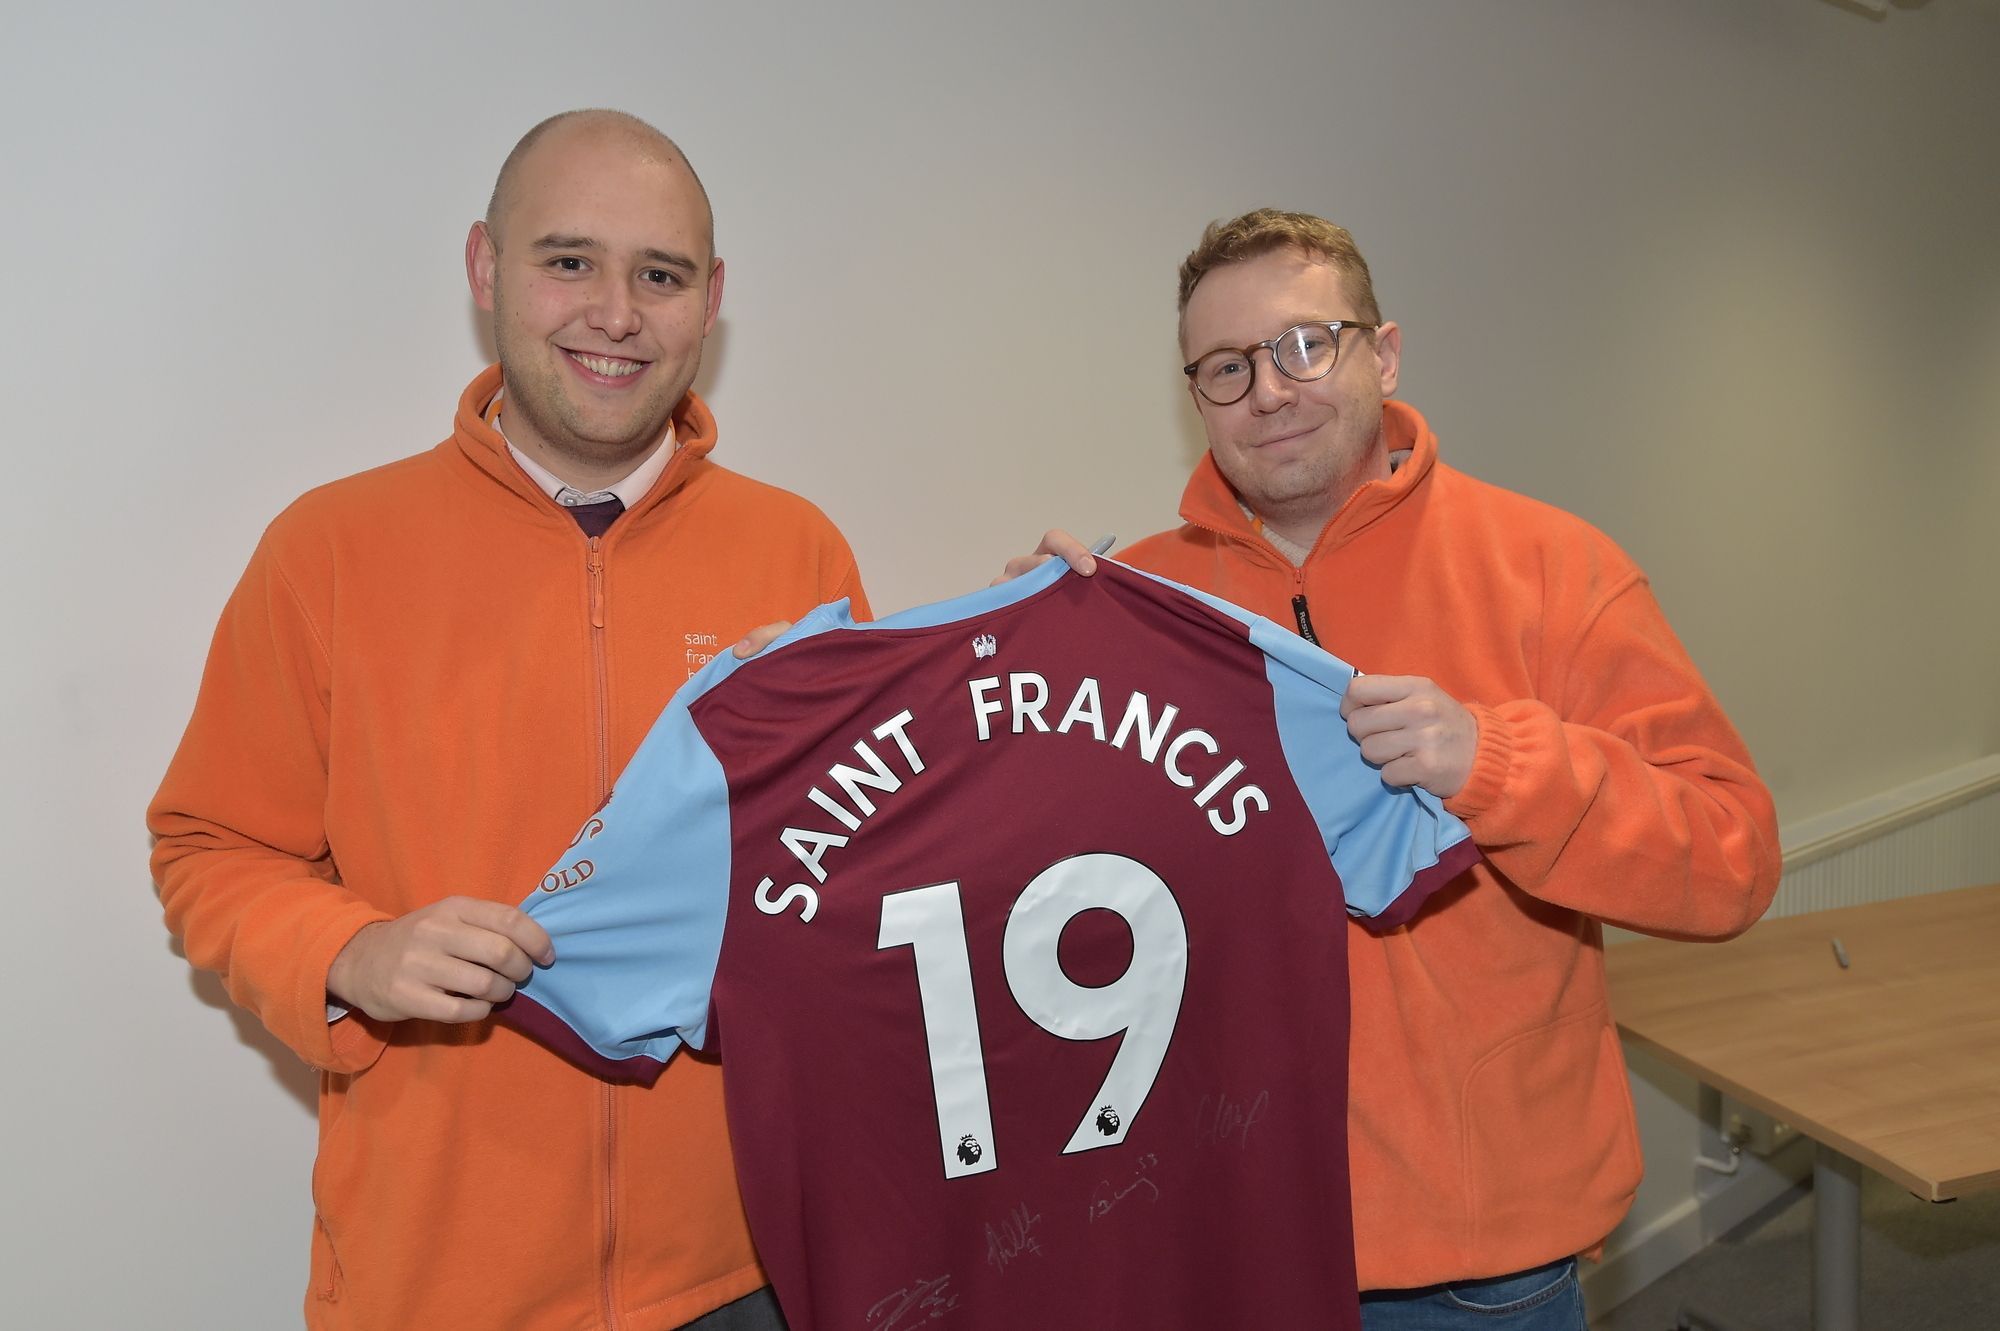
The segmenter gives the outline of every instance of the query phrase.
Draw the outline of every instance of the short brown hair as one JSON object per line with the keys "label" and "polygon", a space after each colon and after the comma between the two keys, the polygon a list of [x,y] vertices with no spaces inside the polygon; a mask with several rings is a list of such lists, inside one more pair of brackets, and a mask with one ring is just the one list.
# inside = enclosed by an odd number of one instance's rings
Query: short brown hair
{"label": "short brown hair", "polygon": [[1337,269],[1359,320],[1376,324],[1381,321],[1368,267],[1348,230],[1314,215],[1261,208],[1225,222],[1211,222],[1205,229],[1200,242],[1180,267],[1178,308],[1183,317],[1192,291],[1207,273],[1218,266],[1249,261],[1281,249],[1290,249]]}

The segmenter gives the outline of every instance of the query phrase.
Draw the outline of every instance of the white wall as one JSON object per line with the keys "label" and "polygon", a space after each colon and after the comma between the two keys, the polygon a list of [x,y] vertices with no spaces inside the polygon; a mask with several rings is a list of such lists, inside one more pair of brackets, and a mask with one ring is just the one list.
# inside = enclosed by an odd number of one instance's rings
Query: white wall
{"label": "white wall", "polygon": [[310,1084],[169,951],[148,893],[141,811],[185,720],[210,624],[264,521],[304,487],[432,444],[482,355],[457,249],[511,140],[552,110],[607,103],[647,116],[680,139],[715,195],[731,288],[708,386],[724,427],[720,459],[813,496],[848,530],[881,609],[967,590],[1048,524],[1132,538],[1167,525],[1197,443],[1175,382],[1172,271],[1205,220],[1266,203],[1324,212],[1355,229],[1407,334],[1406,396],[1428,413],[1454,463],[1585,514],[1631,548],[1766,767],[1789,822],[2000,748],[2000,265],[1990,219],[2000,215],[2000,15],[1991,0],[1935,0],[1873,22],[1816,0],[1316,0],[998,5],[341,4],[27,5],[0,8],[0,444],[10,479],[0,668],[5,828],[16,862],[0,1114],[0,1278],[10,1319],[39,1326],[272,1327],[294,1318],[306,1246]]}

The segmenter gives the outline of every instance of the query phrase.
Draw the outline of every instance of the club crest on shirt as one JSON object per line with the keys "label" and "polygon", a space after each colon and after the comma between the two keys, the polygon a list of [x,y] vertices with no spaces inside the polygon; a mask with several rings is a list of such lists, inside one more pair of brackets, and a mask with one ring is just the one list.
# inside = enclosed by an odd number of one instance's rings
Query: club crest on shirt
{"label": "club crest on shirt", "polygon": [[984,634],[974,639],[972,643],[976,659],[982,659],[994,656],[997,652],[997,642],[992,634]]}

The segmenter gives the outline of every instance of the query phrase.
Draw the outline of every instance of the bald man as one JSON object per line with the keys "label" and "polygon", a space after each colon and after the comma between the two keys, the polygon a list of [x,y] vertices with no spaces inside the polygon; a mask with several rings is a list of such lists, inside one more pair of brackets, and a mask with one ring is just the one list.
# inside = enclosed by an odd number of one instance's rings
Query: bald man
{"label": "bald man", "polygon": [[192,963],[222,974],[233,997],[322,1073],[308,1323],[313,1328],[657,1329],[783,1327],[744,1225],[713,1060],[683,1056],[651,1087],[604,1083],[515,1032],[500,1019],[517,983],[554,957],[547,935],[515,907],[597,807],[673,691],[717,651],[762,644],[761,626],[846,596],[867,614],[851,552],[832,525],[806,501],[717,467],[715,418],[690,389],[724,289],[706,193],[676,145],[641,120],[585,110],[536,125],[508,158],[464,255],[474,300],[491,315],[500,359],[461,395],[451,436],[428,452],[310,491],[271,524],[222,615],[188,730],[149,813],[158,893]]}

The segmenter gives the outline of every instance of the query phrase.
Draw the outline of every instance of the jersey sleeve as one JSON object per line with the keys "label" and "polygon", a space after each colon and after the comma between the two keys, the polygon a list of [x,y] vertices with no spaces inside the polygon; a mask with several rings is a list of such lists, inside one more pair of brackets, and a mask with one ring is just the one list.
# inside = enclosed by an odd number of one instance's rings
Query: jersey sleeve
{"label": "jersey sleeve", "polygon": [[550,932],[556,955],[553,965],[538,968],[505,1008],[507,1019],[586,1068],[610,1079],[651,1082],[683,1042],[699,1049],[706,1043],[710,993],[727,911],[731,845],[727,785],[723,769],[688,712],[687,701],[702,692],[696,680],[686,685],[653,728],[616,784],[612,797],[587,823],[520,907]]}
{"label": "jersey sleeve", "polygon": [[[520,907],[549,932],[557,955],[553,965],[537,968],[502,1011],[509,1021],[580,1065],[608,1079],[652,1082],[683,1043],[699,1049],[707,1045],[710,998],[727,915],[732,837],[726,773],[692,716],[691,706],[746,664],[724,650],[677,692],[619,778],[609,801],[587,823]],[[817,606],[765,649],[764,656],[828,630],[857,627],[852,596]]]}
{"label": "jersey sleeve", "polygon": [[1263,652],[1286,763],[1313,816],[1343,888],[1347,911],[1372,930],[1387,931],[1408,922],[1432,893],[1482,858],[1467,826],[1447,810],[1436,796],[1418,787],[1391,787],[1363,757],[1339,710],[1347,685],[1357,675],[1352,667],[1274,623],[1208,593],[1135,569],[1140,575],[1178,589],[1246,626],[1251,643]]}
{"label": "jersey sleeve", "polygon": [[1349,665],[1260,617],[1251,623],[1252,642],[1264,651],[1286,761],[1319,829],[1344,890],[1348,911],[1372,930],[1383,931],[1405,924],[1432,893],[1481,859],[1468,828],[1425,789],[1387,785],[1376,768],[1365,760],[1339,711],[1347,684],[1356,674]]}

